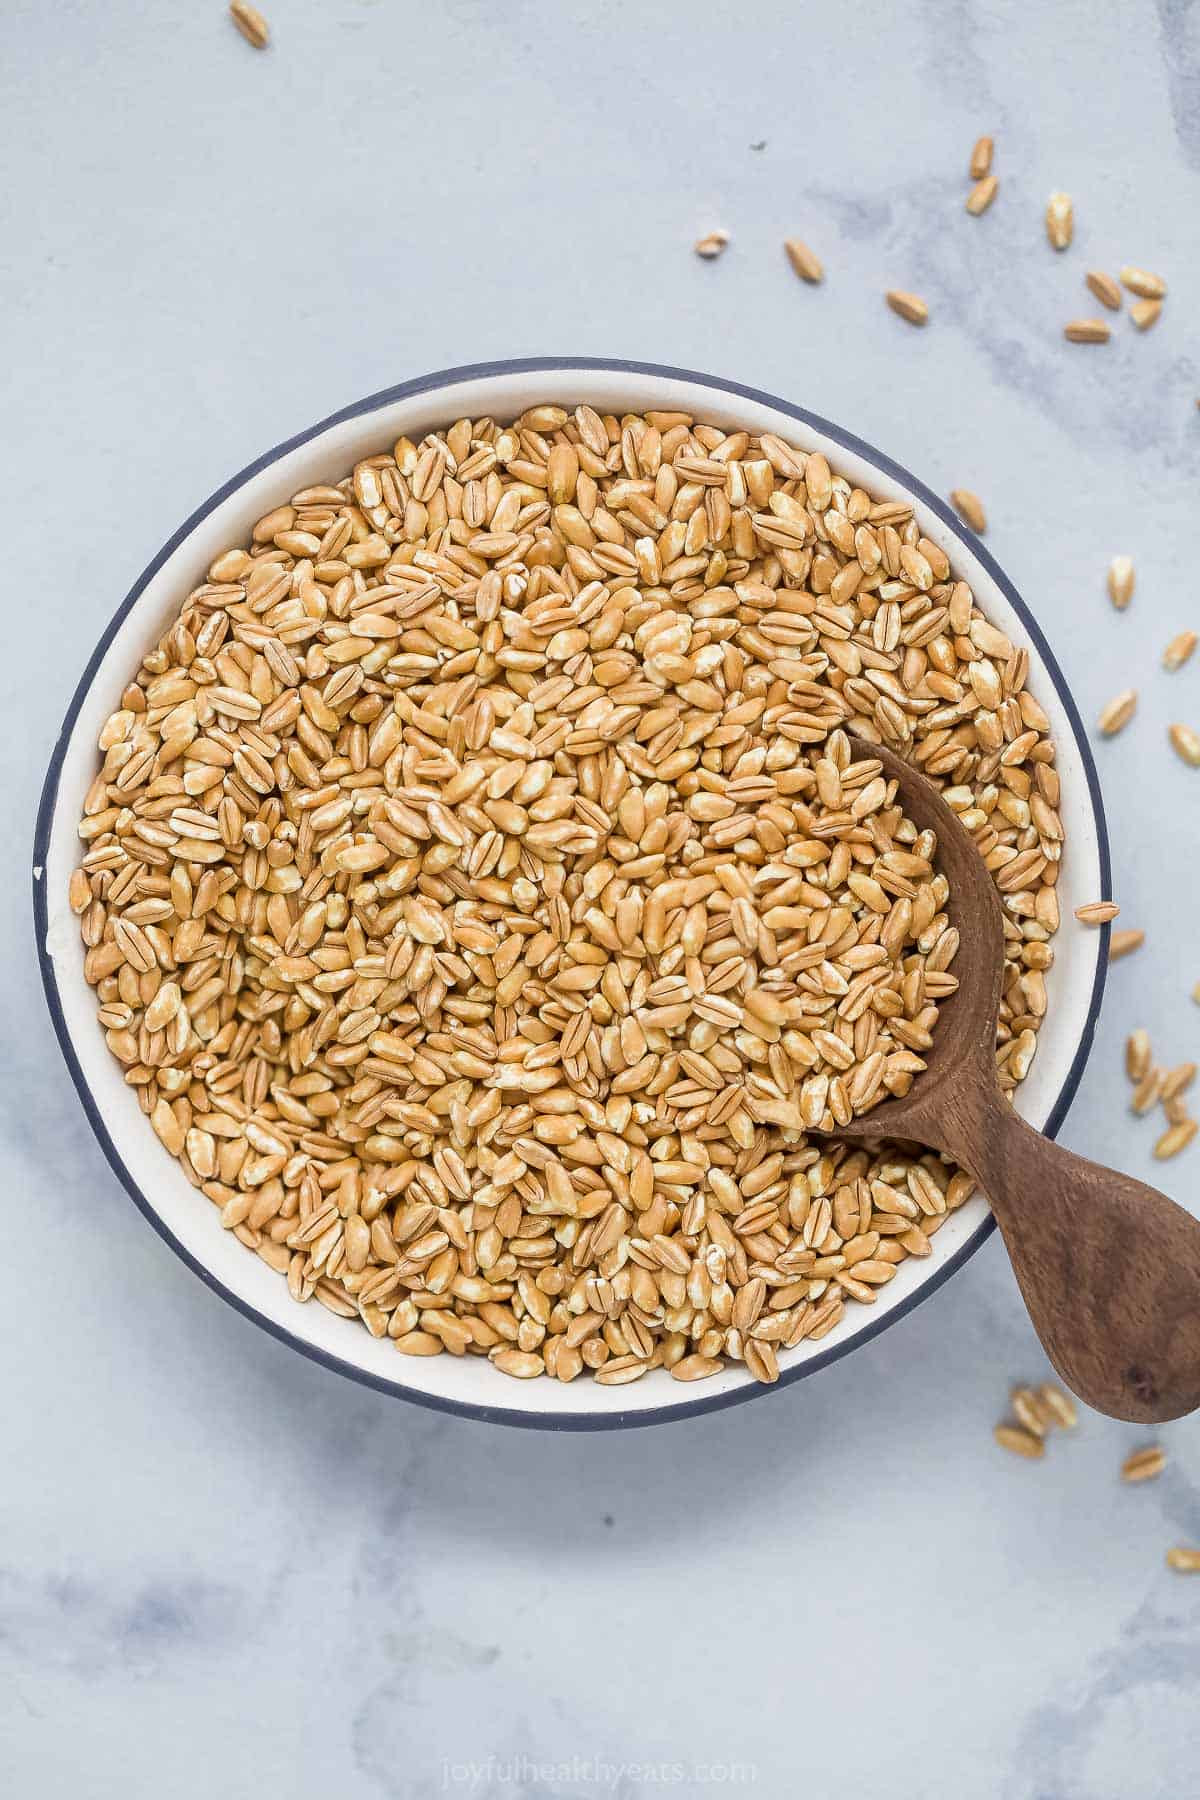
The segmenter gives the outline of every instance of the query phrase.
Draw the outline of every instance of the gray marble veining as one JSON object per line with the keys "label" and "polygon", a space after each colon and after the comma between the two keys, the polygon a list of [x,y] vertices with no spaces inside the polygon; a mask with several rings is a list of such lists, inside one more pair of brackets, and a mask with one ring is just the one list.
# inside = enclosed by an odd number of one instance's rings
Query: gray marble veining
{"label": "gray marble veining", "polygon": [[[1200,944],[1172,890],[1194,891],[1198,779],[1165,750],[1168,720],[1200,721],[1200,667],[1162,674],[1160,647],[1197,616],[1194,527],[1200,455],[1197,208],[1200,185],[1200,12],[1185,0],[1121,7],[958,0],[815,9],[607,0],[588,8],[456,0],[426,9],[361,0],[269,0],[275,45],[257,57],[208,4],[10,0],[0,27],[1,311],[8,353],[3,461],[8,835],[25,845],[50,744],[80,667],[126,586],[192,505],[255,453],[348,400],[415,372],[488,356],[574,351],[690,364],[792,396],[893,452],[937,488],[974,486],[988,503],[991,545],[1038,613],[1087,715],[1132,680],[1143,690],[1137,721],[1100,759],[1125,917],[1151,934],[1146,952],[1114,970],[1094,1057],[1064,1136],[1152,1180],[1151,1127],[1128,1116],[1119,1044],[1140,1021],[1170,1061],[1196,1054]],[[23,876],[3,890],[0,1158],[8,1225],[0,1324],[0,1788],[15,1795],[362,1797],[704,1794],[731,1787],[782,1800],[1156,1800],[1194,1786],[1200,1588],[1163,1568],[1168,1543],[1200,1540],[1200,1442],[1194,1422],[1171,1428],[1163,1480],[1131,1491],[1114,1474],[1136,1433],[1090,1418],[1037,1468],[1003,1458],[989,1439],[1010,1379],[1044,1370],[996,1241],[926,1307],[820,1378],[740,1409],[659,1431],[567,1439],[480,1427],[382,1400],[304,1362],[221,1306],[145,1228],[93,1144],[42,1013]],[[1081,274],[1129,260],[1165,269],[1172,287],[1161,324],[1143,339],[1118,318],[1107,349],[1066,347],[1061,322],[1094,309]],[[993,130],[1001,195],[981,221],[962,212],[970,142]],[[1053,187],[1075,195],[1077,246],[1058,258],[1045,245],[1040,214]],[[1118,550],[1135,556],[1139,592],[1122,618],[1104,600],[1104,567]],[[790,233],[809,239],[829,270],[819,290],[797,284],[779,250]],[[932,323],[915,333],[882,306],[892,284],[926,294]],[[717,223],[734,234],[725,258],[700,266],[690,242]],[[1188,1202],[1197,1163],[1157,1171]]]}

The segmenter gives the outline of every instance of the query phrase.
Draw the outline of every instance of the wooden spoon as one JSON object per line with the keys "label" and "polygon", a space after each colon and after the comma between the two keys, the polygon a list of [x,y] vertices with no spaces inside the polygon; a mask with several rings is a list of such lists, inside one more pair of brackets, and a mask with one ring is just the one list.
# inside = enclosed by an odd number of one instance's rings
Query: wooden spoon
{"label": "wooden spoon", "polygon": [[946,912],[962,938],[953,971],[961,985],[942,1005],[926,1067],[903,1098],[890,1098],[832,1134],[861,1141],[910,1140],[943,1153],[968,1171],[988,1195],[1035,1329],[1062,1380],[1088,1405],[1115,1418],[1152,1424],[1180,1416],[1200,1407],[1200,1224],[1164,1194],[1074,1154],[1036,1132],[1013,1111],[997,1086],[996,1033],[1003,974],[1003,931],[1000,899],[976,845],[934,787],[911,765],[881,746],[851,739],[854,761],[873,760],[898,784],[900,802],[912,822],[937,833],[937,863],[951,886]]}

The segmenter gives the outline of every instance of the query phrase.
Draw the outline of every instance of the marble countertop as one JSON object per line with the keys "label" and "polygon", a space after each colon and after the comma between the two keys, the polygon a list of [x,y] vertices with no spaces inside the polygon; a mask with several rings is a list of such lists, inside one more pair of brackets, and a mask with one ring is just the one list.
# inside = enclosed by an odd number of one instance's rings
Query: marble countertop
{"label": "marble countertop", "polygon": [[[1184,1791],[1194,1759],[1200,1587],[1163,1567],[1170,1542],[1200,1542],[1200,1426],[1173,1426],[1162,1480],[1131,1490],[1115,1474],[1141,1433],[1092,1417],[1036,1467],[1005,1457],[990,1440],[1011,1380],[1045,1372],[997,1239],[925,1307],[820,1377],[742,1408],[659,1430],[563,1439],[437,1417],[347,1384],[264,1336],[205,1291],[139,1218],[93,1143],[44,1016],[21,863],[50,746],[79,670],[121,594],[190,507],[263,448],[363,393],[455,361],[565,351],[676,362],[783,393],[889,449],[937,488],[974,487],[990,512],[989,543],[1038,614],[1088,718],[1120,687],[1142,690],[1135,723],[1098,752],[1125,923],[1146,927],[1147,948],[1113,970],[1094,1054],[1063,1137],[1194,1202],[1200,1147],[1166,1167],[1151,1163],[1152,1126],[1128,1114],[1120,1042],[1143,1023],[1166,1061],[1198,1054],[1200,945],[1194,905],[1199,776],[1169,754],[1166,723],[1200,719],[1200,660],[1174,676],[1158,667],[1165,641],[1195,620],[1200,154],[1200,8],[1186,0],[1117,7],[962,0],[815,9],[603,0],[591,7],[266,0],[276,42],[255,55],[210,0],[8,2],[0,67],[4,326],[10,367],[4,416],[6,829],[19,869],[5,891],[0,1148],[8,1242],[0,1317],[0,1787],[23,1799],[234,1796],[646,1795],[731,1788],[818,1800],[1150,1800]],[[1094,310],[1082,273],[1130,261],[1166,270],[1172,297],[1145,338],[1120,317],[1106,349],[1065,345],[1062,321]],[[982,130],[996,135],[1000,197],[984,219],[964,214],[966,154]],[[1062,186],[1075,196],[1076,246],[1055,257],[1041,231],[1046,194]],[[804,289],[780,254],[785,235],[803,235],[826,261],[826,284]],[[1139,590],[1124,616],[1107,604],[1103,573],[1115,552],[1135,557]],[[883,307],[889,285],[924,293],[932,322],[917,333]],[[722,260],[701,265],[690,243],[716,224],[733,232]]]}

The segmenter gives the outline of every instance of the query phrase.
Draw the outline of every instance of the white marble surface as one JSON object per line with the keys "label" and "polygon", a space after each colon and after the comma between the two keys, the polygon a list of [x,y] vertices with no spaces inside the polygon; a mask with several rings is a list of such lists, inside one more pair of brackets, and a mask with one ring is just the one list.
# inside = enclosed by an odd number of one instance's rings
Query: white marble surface
{"label": "white marble surface", "polygon": [[[261,449],[364,392],[453,361],[561,351],[640,357],[713,370],[796,399],[890,450],[938,488],[972,485],[987,499],[993,548],[1037,611],[1089,717],[1120,686],[1142,688],[1138,720],[1100,759],[1126,922],[1148,928],[1147,950],[1114,971],[1094,1057],[1064,1135],[1075,1146],[1149,1176],[1151,1129],[1128,1116],[1118,1046],[1139,1021],[1172,1061],[1198,1053],[1197,777],[1165,749],[1168,720],[1200,721],[1200,663],[1171,678],[1157,667],[1166,638],[1196,619],[1200,10],[1191,0],[1112,6],[956,0],[794,9],[765,4],[383,4],[381,0],[267,0],[277,44],[260,57],[202,0],[7,0],[0,17],[1,301],[8,379],[1,446],[9,655],[1,669],[11,771],[2,806],[19,863],[54,733],[82,662],[129,582],[194,503]],[[812,1381],[735,1411],[654,1432],[560,1439],[438,1418],[359,1390],[273,1343],[205,1291],[143,1224],[93,1144],[50,1034],[33,960],[25,876],[5,890],[0,1158],[8,1225],[0,1325],[0,1789],[18,1796],[375,1796],[707,1793],[720,1786],[819,1800],[1155,1800],[1195,1784],[1200,1587],[1165,1571],[1167,1543],[1200,1540],[1200,1427],[1170,1428],[1171,1468],[1155,1487],[1123,1489],[1114,1471],[1139,1434],[1091,1417],[1038,1468],[1004,1458],[989,1439],[1010,1378],[1043,1371],[999,1243],[884,1338]],[[1066,347],[1061,321],[1092,309],[1082,271],[1130,260],[1167,270],[1173,293],[1157,331],[1137,339],[1123,318],[1108,349]],[[980,222],[962,212],[970,141],[994,130],[1001,197]],[[1076,196],[1077,246],[1055,258],[1041,236],[1045,195],[1061,185]],[[1104,600],[1103,569],[1117,550],[1136,557],[1139,594],[1122,618]],[[802,289],[778,249],[795,232],[826,258],[827,285]],[[924,292],[933,322],[918,334],[883,309],[889,284]],[[699,265],[690,241],[716,223],[735,234],[722,262]],[[1178,1198],[1192,1202],[1199,1149],[1161,1172]],[[738,1784],[705,1779],[704,1763],[752,1764]]]}

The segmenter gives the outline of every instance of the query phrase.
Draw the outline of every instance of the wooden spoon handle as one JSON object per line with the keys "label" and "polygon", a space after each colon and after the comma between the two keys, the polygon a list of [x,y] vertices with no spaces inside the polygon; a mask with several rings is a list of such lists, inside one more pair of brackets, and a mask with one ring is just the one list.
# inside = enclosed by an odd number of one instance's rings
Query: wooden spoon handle
{"label": "wooden spoon handle", "polygon": [[1119,1419],[1149,1423],[1172,1419],[1200,1407],[1200,1223],[1165,1195],[1129,1177],[1075,1155],[1033,1130],[997,1094],[967,1142],[946,1147],[973,1172],[989,1196],[1033,1323],[1052,1363],[1069,1387],[1090,1407]]}

